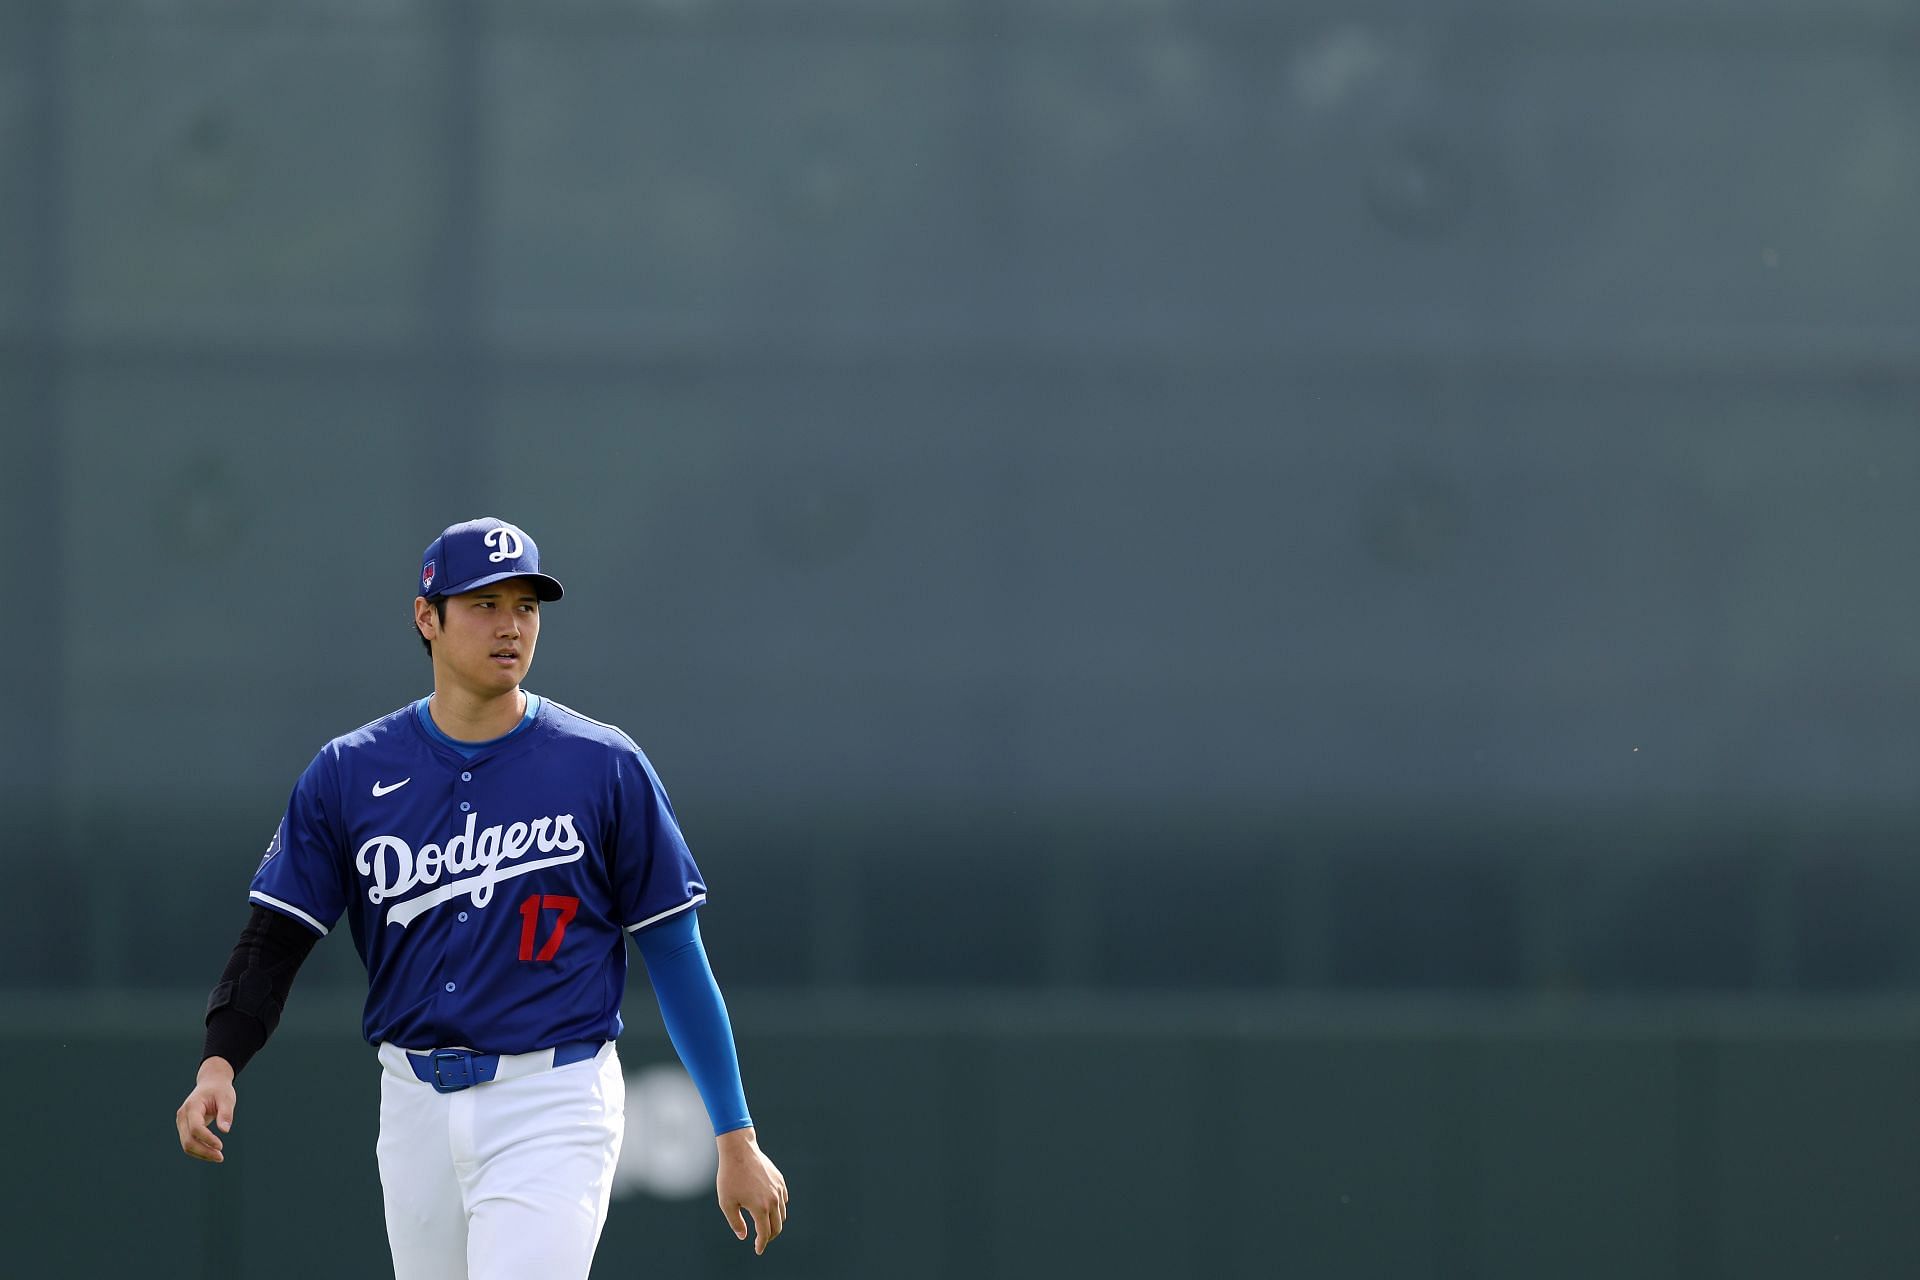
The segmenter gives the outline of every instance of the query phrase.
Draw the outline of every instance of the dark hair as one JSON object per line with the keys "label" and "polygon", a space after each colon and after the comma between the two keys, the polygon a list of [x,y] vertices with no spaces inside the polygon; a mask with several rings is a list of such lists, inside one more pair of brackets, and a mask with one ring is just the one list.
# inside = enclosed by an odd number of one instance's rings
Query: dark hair
{"label": "dark hair", "polygon": [[[429,603],[434,607],[440,623],[444,625],[446,613],[446,603],[447,597],[443,595],[435,595],[427,597]],[[432,649],[431,641],[420,632],[417,622],[415,624],[416,634],[421,640],[430,657]]]}

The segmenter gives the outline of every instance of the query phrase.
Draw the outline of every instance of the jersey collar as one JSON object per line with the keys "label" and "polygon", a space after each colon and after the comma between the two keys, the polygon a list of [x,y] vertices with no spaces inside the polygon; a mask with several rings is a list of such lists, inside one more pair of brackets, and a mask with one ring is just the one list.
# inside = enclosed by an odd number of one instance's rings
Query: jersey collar
{"label": "jersey collar", "polygon": [[527,707],[521,721],[505,734],[483,742],[463,742],[451,738],[433,722],[429,709],[431,694],[414,702],[412,718],[418,730],[431,746],[443,755],[449,754],[464,762],[471,762],[490,755],[524,737],[542,715],[546,705],[545,699],[528,691],[526,695]]}

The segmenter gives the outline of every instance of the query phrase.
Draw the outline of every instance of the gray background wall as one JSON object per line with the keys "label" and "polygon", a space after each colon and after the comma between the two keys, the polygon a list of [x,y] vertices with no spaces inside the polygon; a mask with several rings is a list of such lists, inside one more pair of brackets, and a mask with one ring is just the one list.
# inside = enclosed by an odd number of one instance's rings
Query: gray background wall
{"label": "gray background wall", "polygon": [[[1887,1275],[1912,1254],[1915,1011],[1916,538],[1920,8],[1891,0],[1301,5],[1238,0],[427,3],[33,0],[0,8],[0,506],[11,733],[0,737],[0,846],[16,896],[0,946],[6,1089],[51,1170],[17,1167],[5,1211],[24,1273],[88,1275],[186,1225],[154,1274],[249,1275],[244,1231],[282,1240],[288,1174],[345,1189],[312,1275],[384,1266],[371,1164],[371,1064],[352,1038],[358,963],[344,944],[315,953],[281,1038],[243,1079],[248,1161],[204,1171],[177,1155],[166,1120],[191,1076],[198,1008],[244,915],[244,884],[296,774],[323,741],[427,689],[406,613],[419,549],[446,522],[494,512],[533,530],[570,596],[549,612],[532,687],[633,731],[659,766],[716,892],[704,915],[766,1143],[797,1184],[794,1229],[759,1266],[790,1275]],[[664,1260],[700,1276],[748,1265],[703,1204],[620,1201],[599,1270]],[[633,1060],[665,1055],[643,984],[629,1007]],[[29,1102],[51,1064],[63,1104]]]}

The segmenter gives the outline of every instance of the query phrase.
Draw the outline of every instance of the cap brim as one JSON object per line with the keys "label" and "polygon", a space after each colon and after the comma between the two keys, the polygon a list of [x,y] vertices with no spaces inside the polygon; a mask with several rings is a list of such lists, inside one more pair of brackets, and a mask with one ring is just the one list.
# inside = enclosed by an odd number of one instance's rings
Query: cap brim
{"label": "cap brim", "polygon": [[437,594],[452,596],[466,594],[492,584],[515,578],[525,578],[533,583],[536,597],[543,602],[559,601],[564,595],[563,585],[556,579],[548,575],[521,571],[510,571],[479,577],[464,583],[451,585]]}

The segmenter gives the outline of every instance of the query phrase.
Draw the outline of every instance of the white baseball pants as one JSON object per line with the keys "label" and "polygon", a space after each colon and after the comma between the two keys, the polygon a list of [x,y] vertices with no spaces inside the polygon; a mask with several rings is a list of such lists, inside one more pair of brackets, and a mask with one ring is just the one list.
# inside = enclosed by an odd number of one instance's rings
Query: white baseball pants
{"label": "white baseball pants", "polygon": [[605,1218],[624,1131],[624,1077],[611,1041],[593,1059],[443,1094],[416,1078],[399,1048],[382,1045],[381,1109],[377,1153],[396,1280],[586,1280]]}

